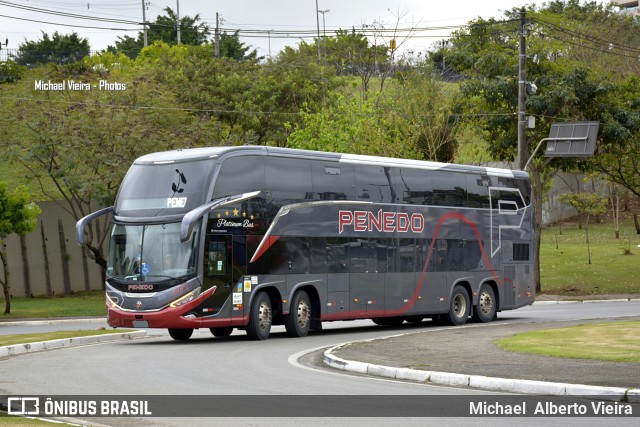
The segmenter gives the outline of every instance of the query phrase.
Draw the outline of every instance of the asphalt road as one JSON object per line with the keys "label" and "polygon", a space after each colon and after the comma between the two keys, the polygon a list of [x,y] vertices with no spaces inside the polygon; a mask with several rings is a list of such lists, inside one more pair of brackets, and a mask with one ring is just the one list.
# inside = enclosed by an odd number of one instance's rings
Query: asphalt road
{"label": "asphalt road", "polygon": [[[435,329],[428,321],[420,325],[395,328],[380,328],[367,321],[325,323],[325,330],[301,339],[286,338],[283,327],[277,327],[267,341],[257,342],[248,340],[243,332],[235,332],[230,338],[215,338],[206,330],[197,331],[189,342],[175,342],[163,331],[153,331],[147,339],[118,342],[27,354],[0,360],[0,395],[154,395],[286,395],[342,395],[443,395],[462,396],[491,394],[472,390],[391,381],[338,373],[318,364],[318,357],[309,351],[355,340],[361,340],[407,332]],[[225,419],[194,418],[184,419],[130,419],[102,418],[92,420],[93,425],[184,425],[186,420],[190,425],[300,425],[398,425],[409,426],[440,425],[454,420],[443,418],[432,419],[416,418],[392,419],[382,418],[351,418],[347,419],[323,418],[288,418],[284,412],[281,417],[271,418]],[[600,303],[537,305],[501,314],[501,318],[525,323],[633,316],[640,312],[640,302],[608,302]],[[518,418],[518,425],[568,425],[629,425],[629,420],[592,419]],[[0,326],[0,334],[25,333],[40,328],[55,330],[61,325],[6,326]],[[514,424],[509,419],[465,418],[463,423],[471,425]],[[102,326],[101,322],[79,323],[64,323],[64,328],[74,329],[79,327],[93,329]]]}

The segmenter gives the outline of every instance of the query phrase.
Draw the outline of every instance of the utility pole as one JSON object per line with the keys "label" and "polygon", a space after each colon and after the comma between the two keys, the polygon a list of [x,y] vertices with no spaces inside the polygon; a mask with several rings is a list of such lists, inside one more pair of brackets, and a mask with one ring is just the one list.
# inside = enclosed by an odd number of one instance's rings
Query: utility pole
{"label": "utility pole", "polygon": [[145,4],[145,0],[142,0],[142,11],[143,23],[142,21],[143,27],[143,39],[144,41],[143,46],[146,47],[148,46],[147,30],[146,13],[146,9],[147,5]]}
{"label": "utility pole", "polygon": [[220,42],[219,15],[217,11],[216,13],[216,23],[214,40],[215,46],[215,57],[218,58],[220,57]]}
{"label": "utility pole", "polygon": [[316,10],[317,30],[317,45],[318,63],[322,62],[321,61],[321,57],[320,40],[319,19],[318,0],[316,0]]}
{"label": "utility pole", "polygon": [[177,44],[180,45],[181,43],[181,36],[180,21],[179,4],[179,0],[176,0],[177,2],[176,19],[177,17]]}
{"label": "utility pole", "polygon": [[318,10],[319,13],[322,13],[323,19],[323,30],[324,50],[324,61],[326,65],[326,54],[327,56],[326,48],[327,50],[326,41],[326,33],[325,18],[325,14],[331,11],[328,9],[326,10]]}
{"label": "utility pole", "polygon": [[518,154],[517,158],[518,162],[518,168],[524,171],[528,157],[528,153],[526,137],[526,38],[527,34],[526,23],[526,12],[524,6],[520,12],[520,23],[519,60],[518,95]]}

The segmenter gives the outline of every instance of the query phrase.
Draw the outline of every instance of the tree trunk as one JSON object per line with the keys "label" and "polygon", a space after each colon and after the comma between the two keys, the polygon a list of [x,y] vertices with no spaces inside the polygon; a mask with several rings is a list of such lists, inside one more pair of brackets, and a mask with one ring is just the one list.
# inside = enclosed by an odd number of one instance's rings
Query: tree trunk
{"label": "tree trunk", "polygon": [[588,228],[590,215],[587,215],[587,217],[585,227],[586,240],[588,252],[588,264],[591,265],[590,245],[588,232]]}
{"label": "tree trunk", "polygon": [[638,214],[634,214],[634,218],[635,226],[637,234],[640,234],[640,222],[638,216]]}
{"label": "tree trunk", "polygon": [[[4,276],[3,280],[0,280],[2,286],[5,299],[5,309],[4,314],[6,315],[10,314],[10,305],[11,301],[9,275],[7,256],[6,249],[3,244],[0,250],[0,257],[2,264],[3,268]],[[4,242],[0,241],[0,245]]]}

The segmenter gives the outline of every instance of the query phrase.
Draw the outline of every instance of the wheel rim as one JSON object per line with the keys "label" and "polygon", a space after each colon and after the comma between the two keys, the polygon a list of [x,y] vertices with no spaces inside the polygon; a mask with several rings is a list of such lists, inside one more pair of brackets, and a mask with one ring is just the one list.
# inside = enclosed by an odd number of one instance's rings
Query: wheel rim
{"label": "wheel rim", "polygon": [[479,301],[479,308],[481,312],[485,315],[490,315],[493,309],[493,300],[491,296],[488,292],[484,292],[480,294]]}
{"label": "wheel rim", "polygon": [[271,325],[271,310],[269,305],[265,300],[260,304],[259,311],[259,326],[261,330],[267,330]]}
{"label": "wheel rim", "polygon": [[466,302],[463,296],[459,294],[454,297],[454,303],[453,310],[455,314],[456,317],[462,317],[466,312]]}
{"label": "wheel rim", "polygon": [[297,319],[298,325],[302,328],[306,327],[309,321],[310,317],[310,308],[307,301],[303,300],[299,302],[297,309]]}

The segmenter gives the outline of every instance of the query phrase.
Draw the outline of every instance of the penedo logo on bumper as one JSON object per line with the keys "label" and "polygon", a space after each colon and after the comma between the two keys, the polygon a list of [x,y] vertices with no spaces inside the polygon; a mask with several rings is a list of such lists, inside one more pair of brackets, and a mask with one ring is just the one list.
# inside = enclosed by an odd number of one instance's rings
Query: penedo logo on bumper
{"label": "penedo logo on bumper", "polygon": [[348,228],[356,232],[364,232],[376,230],[382,232],[421,233],[424,229],[424,218],[422,214],[416,213],[410,214],[402,212],[387,212],[380,210],[376,212],[364,211],[357,211],[339,210],[339,234],[341,234]]}

